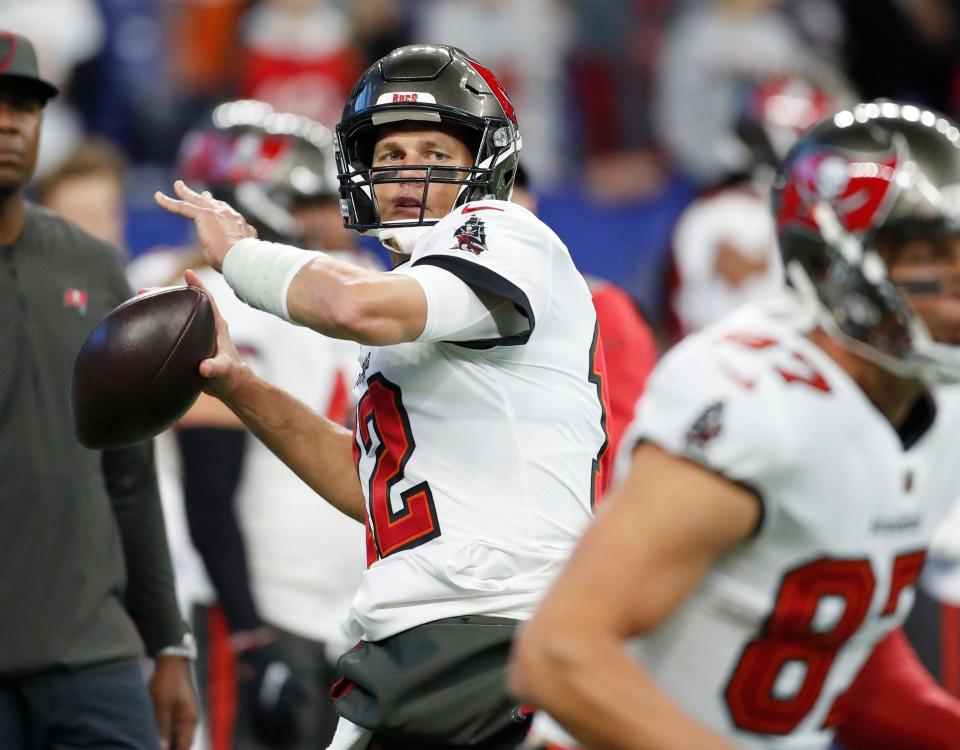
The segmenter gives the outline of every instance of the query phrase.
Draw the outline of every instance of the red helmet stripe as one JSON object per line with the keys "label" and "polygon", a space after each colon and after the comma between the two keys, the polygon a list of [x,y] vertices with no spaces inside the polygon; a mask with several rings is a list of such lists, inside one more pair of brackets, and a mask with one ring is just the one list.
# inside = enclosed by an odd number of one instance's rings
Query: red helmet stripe
{"label": "red helmet stripe", "polygon": [[487,84],[498,100],[508,118],[512,121],[514,125],[518,125],[514,108],[507,95],[503,86],[494,74],[487,68],[473,60],[468,60],[469,63],[483,79]]}

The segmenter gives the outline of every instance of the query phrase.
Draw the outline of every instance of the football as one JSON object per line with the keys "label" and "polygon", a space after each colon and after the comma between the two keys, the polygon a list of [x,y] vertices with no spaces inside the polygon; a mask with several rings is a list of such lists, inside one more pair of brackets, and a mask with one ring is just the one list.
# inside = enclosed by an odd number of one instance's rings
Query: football
{"label": "football", "polygon": [[77,357],[74,368],[71,396],[76,436],[85,447],[97,449],[119,448],[153,437],[174,424],[192,405],[202,389],[204,380],[197,369],[201,361],[215,353],[215,320],[211,303],[203,291],[194,287],[184,286],[157,289],[127,301],[110,312],[88,336]]}

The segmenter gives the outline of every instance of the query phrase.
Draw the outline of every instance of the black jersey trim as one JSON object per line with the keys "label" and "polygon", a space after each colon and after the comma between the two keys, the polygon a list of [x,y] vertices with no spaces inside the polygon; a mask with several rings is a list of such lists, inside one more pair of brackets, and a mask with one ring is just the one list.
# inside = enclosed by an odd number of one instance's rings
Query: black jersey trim
{"label": "black jersey trim", "polygon": [[465,283],[473,287],[507,299],[513,303],[517,309],[529,322],[528,330],[518,334],[496,338],[449,342],[469,349],[487,349],[499,346],[514,346],[526,344],[535,328],[535,316],[529,300],[525,292],[503,276],[488,268],[461,258],[434,255],[418,259],[412,266],[428,265],[440,268],[449,272]]}

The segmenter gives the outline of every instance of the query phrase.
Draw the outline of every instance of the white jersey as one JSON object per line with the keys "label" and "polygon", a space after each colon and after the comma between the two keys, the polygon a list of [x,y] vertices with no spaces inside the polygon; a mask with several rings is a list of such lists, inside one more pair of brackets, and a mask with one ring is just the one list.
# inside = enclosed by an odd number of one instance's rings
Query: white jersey
{"label": "white jersey", "polygon": [[[364,567],[364,527],[331,506],[306,485],[261,442],[251,437],[245,449],[242,475],[235,500],[247,550],[252,592],[259,612],[266,621],[307,638],[326,642],[333,653],[351,644],[341,629]],[[240,354],[259,376],[294,396],[319,413],[338,418],[352,409],[351,387],[356,376],[358,344],[332,339],[245,305],[234,294],[220,274],[206,268],[198,274],[214,296]]]}
{"label": "white jersey", "polygon": [[[720,320],[743,304],[767,299],[780,294],[783,284],[782,264],[776,248],[775,229],[769,206],[769,199],[748,186],[721,190],[694,201],[680,216],[673,237],[673,250],[678,280],[673,302],[675,312],[684,333],[695,331]],[[719,253],[724,246],[728,246],[763,268],[734,287],[715,268]]]}
{"label": "white jersey", "polygon": [[[718,325],[686,339],[666,356],[649,381],[624,448],[625,453],[640,440],[651,441],[755,491],[764,511],[754,536],[716,561],[697,590],[665,624],[634,643],[637,655],[660,685],[684,710],[744,748],[826,749],[845,692],[876,643],[904,620],[914,598],[914,587],[931,537],[956,496],[960,475],[956,454],[958,408],[956,388],[936,393],[936,416],[921,437],[909,447],[843,369],[790,323],[788,303],[745,308]],[[914,412],[919,423],[933,410]]]}
{"label": "white jersey", "polygon": [[500,201],[481,201],[457,209],[424,234],[415,247],[409,264],[441,267],[474,287],[511,300],[529,323],[525,330],[510,332],[500,338],[459,343],[410,343],[364,350],[356,392],[358,406],[355,452],[369,519],[370,564],[351,610],[351,633],[372,642],[426,622],[470,613],[527,619],[592,517],[592,496],[600,475],[606,441],[596,340],[596,316],[587,286],[558,237],[523,207]]}

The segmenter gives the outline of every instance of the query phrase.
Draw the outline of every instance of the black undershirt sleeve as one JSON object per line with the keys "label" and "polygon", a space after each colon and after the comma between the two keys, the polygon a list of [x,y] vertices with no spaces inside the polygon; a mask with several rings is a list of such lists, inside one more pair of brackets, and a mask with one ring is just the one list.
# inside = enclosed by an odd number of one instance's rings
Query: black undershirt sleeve
{"label": "black undershirt sleeve", "polygon": [[101,458],[104,479],[120,534],[126,563],[127,585],[125,600],[126,609],[137,626],[149,655],[153,656],[162,648],[180,643],[188,628],[179,611],[154,465],[152,440],[124,448],[104,451]]}
{"label": "black undershirt sleeve", "polygon": [[253,600],[245,545],[236,512],[235,495],[240,479],[248,433],[243,429],[191,427],[177,430],[181,456],[186,515],[191,538],[204,563],[232,632],[255,629],[263,624]]}

